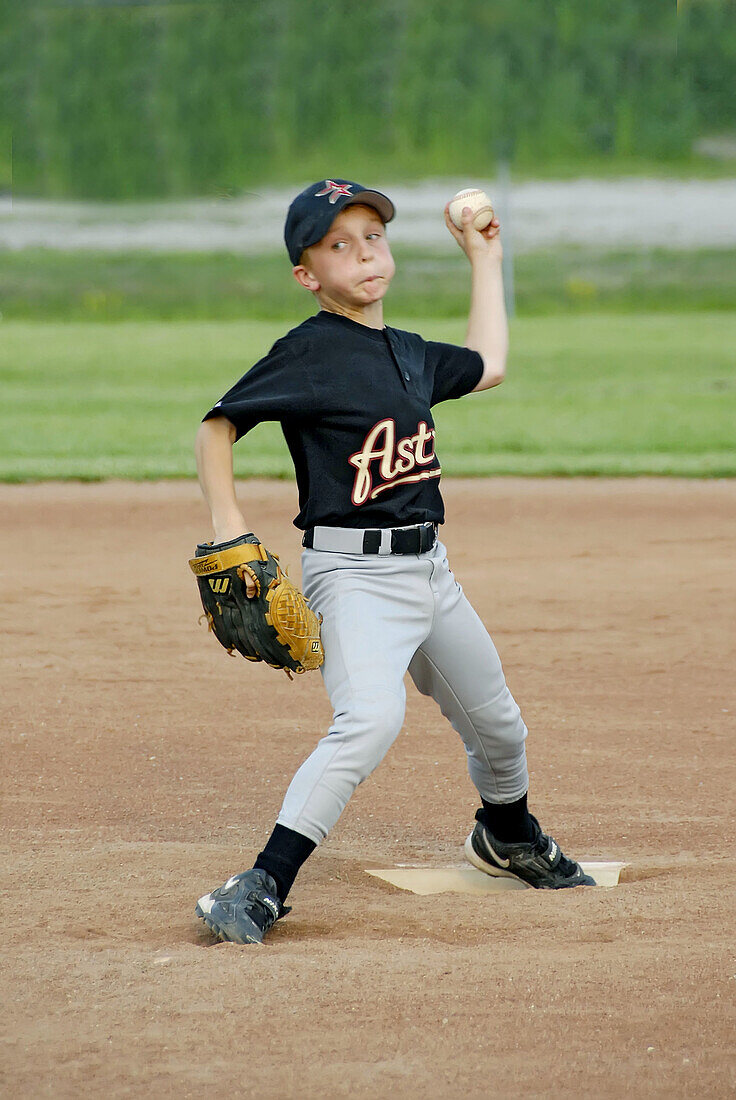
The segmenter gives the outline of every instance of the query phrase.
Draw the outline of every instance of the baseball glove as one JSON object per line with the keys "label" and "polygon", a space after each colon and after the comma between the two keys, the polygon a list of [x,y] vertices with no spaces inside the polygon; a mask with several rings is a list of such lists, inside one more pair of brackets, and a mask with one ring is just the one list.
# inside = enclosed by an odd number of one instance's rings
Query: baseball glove
{"label": "baseball glove", "polygon": [[[249,661],[263,661],[275,668],[283,668],[289,676],[318,668],[325,658],[320,638],[320,620],[307,605],[308,601],[282,570],[277,556],[269,552],[254,534],[250,533],[226,542],[199,544],[189,564],[197,579],[202,604],[209,629],[232,656],[235,649]],[[250,599],[246,593],[246,574],[255,582],[256,594]]]}

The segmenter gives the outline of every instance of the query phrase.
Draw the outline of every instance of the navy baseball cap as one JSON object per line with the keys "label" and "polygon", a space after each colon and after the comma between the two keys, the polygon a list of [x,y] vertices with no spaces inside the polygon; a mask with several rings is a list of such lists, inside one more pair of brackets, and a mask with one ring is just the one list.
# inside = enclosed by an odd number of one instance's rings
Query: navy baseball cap
{"label": "navy baseball cap", "polygon": [[385,195],[354,182],[341,179],[325,179],[311,185],[299,194],[290,205],[284,229],[284,237],[289,257],[294,265],[298,265],[303,251],[323,238],[328,231],[338,213],[349,205],[360,203],[371,206],[378,212],[384,223],[391,221],[395,213],[394,205]]}

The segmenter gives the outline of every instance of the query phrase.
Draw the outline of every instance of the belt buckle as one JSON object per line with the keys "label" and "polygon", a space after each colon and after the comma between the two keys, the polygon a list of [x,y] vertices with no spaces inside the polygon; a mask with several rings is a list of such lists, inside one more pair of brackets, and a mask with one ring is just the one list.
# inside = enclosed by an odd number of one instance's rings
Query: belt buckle
{"label": "belt buckle", "polygon": [[425,535],[428,540],[432,529],[423,524],[409,529],[394,529],[391,533],[391,553],[400,555],[419,554],[430,548],[432,544],[428,541],[425,546]]}
{"label": "belt buckle", "polygon": [[427,552],[433,547],[436,540],[436,529],[434,524],[425,524],[420,530],[420,552]]}

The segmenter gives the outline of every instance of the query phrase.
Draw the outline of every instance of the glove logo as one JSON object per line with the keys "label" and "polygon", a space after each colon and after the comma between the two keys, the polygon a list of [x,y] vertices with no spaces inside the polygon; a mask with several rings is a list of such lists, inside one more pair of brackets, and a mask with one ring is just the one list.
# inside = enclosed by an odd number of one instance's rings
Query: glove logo
{"label": "glove logo", "polygon": [[229,577],[226,576],[209,579],[209,585],[213,592],[219,594],[223,594],[227,592],[229,585]]}

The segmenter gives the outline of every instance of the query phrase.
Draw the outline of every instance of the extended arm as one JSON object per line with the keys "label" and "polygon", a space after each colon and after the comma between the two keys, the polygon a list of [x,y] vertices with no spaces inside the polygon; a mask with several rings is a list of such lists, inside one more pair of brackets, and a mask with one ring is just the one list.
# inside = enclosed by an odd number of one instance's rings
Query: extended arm
{"label": "extended arm", "polygon": [[502,275],[502,250],[499,234],[499,222],[495,217],[486,229],[477,232],[472,225],[473,212],[467,207],[463,212],[463,229],[459,231],[449,217],[449,203],[445,210],[445,218],[448,228],[469,259],[471,266],[471,301],[465,346],[479,352],[483,359],[484,371],[473,393],[498,385],[504,379],[508,346],[508,325],[505,306]]}
{"label": "extended arm", "polygon": [[236,428],[226,417],[220,416],[203,422],[198,429],[195,444],[195,452],[200,485],[207,504],[211,511],[215,542],[227,541],[249,532],[236,498],[234,481],[232,449],[236,436]]}

